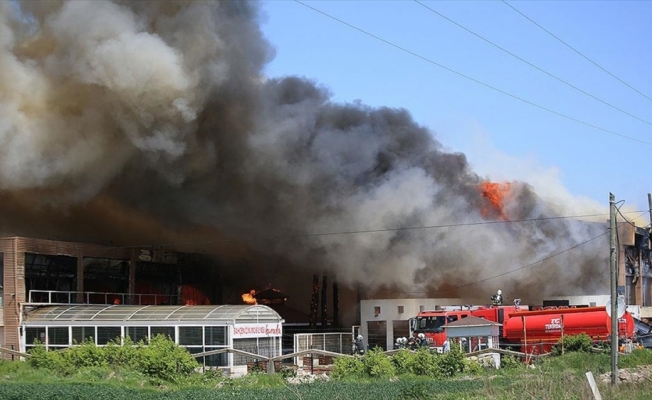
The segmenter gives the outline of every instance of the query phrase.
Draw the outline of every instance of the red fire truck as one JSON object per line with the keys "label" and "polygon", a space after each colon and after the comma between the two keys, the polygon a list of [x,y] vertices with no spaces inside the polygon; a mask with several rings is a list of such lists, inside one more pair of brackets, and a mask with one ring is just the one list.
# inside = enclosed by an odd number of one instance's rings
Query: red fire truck
{"label": "red fire truck", "polygon": [[[585,333],[592,337],[596,342],[608,340],[611,332],[611,320],[604,307],[559,308],[553,307],[547,309],[532,311],[526,306],[515,305],[509,306],[495,305],[493,306],[467,307],[467,309],[422,311],[416,317],[409,320],[410,336],[414,337],[420,333],[425,334],[431,348],[442,348],[447,338],[445,326],[449,323],[471,316],[478,317],[501,324],[499,340],[501,347],[510,347],[516,350],[529,353],[548,353],[563,335],[573,335]],[[619,320],[619,337],[633,339],[635,323],[631,314],[626,312]]]}
{"label": "red fire truck", "polygon": [[528,306],[495,306],[465,307],[458,310],[430,310],[419,312],[416,317],[409,320],[410,336],[415,337],[420,333],[424,333],[428,340],[430,347],[442,347],[447,338],[446,332],[444,326],[449,323],[454,322],[472,315],[496,322],[502,323],[507,315],[515,312],[528,310]]}

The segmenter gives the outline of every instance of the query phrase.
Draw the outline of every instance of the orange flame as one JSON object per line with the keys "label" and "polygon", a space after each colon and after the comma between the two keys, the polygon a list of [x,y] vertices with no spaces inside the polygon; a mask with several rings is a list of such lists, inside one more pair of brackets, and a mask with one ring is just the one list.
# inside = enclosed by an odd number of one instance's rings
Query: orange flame
{"label": "orange flame", "polygon": [[511,186],[509,182],[502,183],[498,183],[485,181],[481,183],[479,189],[482,196],[487,199],[491,207],[490,208],[486,207],[481,210],[482,216],[487,217],[494,213],[498,214],[499,219],[506,220],[508,219],[504,211],[505,202],[511,191]]}
{"label": "orange flame", "polygon": [[241,295],[243,301],[247,304],[252,304],[256,305],[258,304],[255,297],[256,291],[252,289],[248,292]]}

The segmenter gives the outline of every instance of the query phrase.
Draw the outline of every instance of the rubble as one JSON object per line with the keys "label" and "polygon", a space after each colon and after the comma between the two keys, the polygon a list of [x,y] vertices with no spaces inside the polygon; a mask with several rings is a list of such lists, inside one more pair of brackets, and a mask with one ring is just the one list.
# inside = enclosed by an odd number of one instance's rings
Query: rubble
{"label": "rubble", "polygon": [[291,384],[306,384],[304,383],[310,384],[316,381],[322,381],[326,382],[330,381],[330,377],[324,373],[319,375],[311,374],[297,374],[297,376],[287,378],[286,381]]}
{"label": "rubble", "polygon": [[[634,368],[627,368],[618,370],[618,381],[624,383],[638,383],[647,381],[652,379],[652,365],[645,365]],[[611,381],[611,372],[607,372],[599,376],[600,380],[606,383]]]}

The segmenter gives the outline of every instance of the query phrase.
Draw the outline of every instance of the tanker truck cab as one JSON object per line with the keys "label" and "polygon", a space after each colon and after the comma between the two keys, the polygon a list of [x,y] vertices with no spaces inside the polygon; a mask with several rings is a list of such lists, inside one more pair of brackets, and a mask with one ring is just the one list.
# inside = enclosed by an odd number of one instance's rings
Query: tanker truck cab
{"label": "tanker truck cab", "polygon": [[424,333],[428,341],[429,347],[434,348],[441,352],[447,337],[446,332],[444,328],[446,324],[465,318],[470,315],[470,311],[464,310],[454,311],[435,310],[431,311],[425,311],[419,312],[415,318],[409,319],[410,336],[415,337],[420,333]]}

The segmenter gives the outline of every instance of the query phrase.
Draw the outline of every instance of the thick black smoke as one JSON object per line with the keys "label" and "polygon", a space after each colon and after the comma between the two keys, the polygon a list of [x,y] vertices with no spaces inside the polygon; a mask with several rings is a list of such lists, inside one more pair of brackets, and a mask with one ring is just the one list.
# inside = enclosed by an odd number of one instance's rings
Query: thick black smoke
{"label": "thick black smoke", "polygon": [[[465,296],[467,292],[492,291],[498,287],[517,293],[567,294],[604,288],[605,280],[593,272],[607,262],[606,239],[601,238],[528,269],[463,290],[443,292],[439,290],[478,281],[526,265],[602,234],[605,226],[565,219],[378,232],[323,235],[314,234],[473,223],[499,219],[502,212],[493,209],[477,188],[484,180],[473,172],[463,154],[445,152],[433,133],[414,121],[407,110],[332,103],[328,89],[300,77],[268,78],[261,71],[274,52],[260,31],[258,6],[243,1],[78,1],[0,2],[0,187],[7,233],[33,232],[37,223],[66,235],[91,231],[99,237],[130,228],[130,222],[104,217],[123,213],[138,217],[137,224],[181,230],[207,226],[225,237],[242,240],[264,257],[285,257],[297,268],[335,273],[340,283],[395,290],[398,296],[415,296],[417,292]],[[503,212],[511,219],[550,217],[565,211],[542,201],[526,183],[513,182]],[[100,225],[82,230],[79,215]],[[293,269],[277,268],[277,275],[292,275]],[[110,204],[111,214],[100,204]]]}

